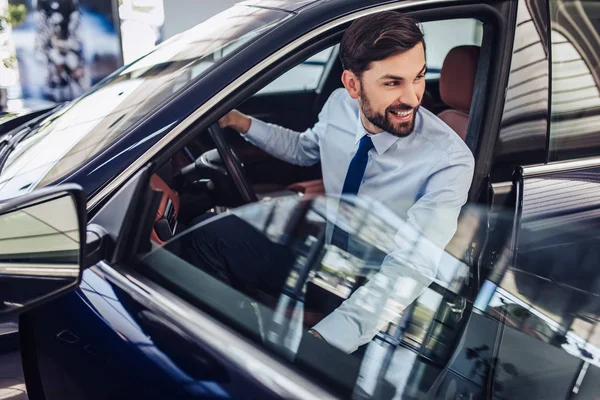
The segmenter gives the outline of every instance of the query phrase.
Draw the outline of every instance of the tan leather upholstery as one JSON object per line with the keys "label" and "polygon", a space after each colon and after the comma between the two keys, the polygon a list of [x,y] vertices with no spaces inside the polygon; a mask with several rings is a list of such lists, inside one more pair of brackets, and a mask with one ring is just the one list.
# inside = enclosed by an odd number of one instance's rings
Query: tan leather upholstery
{"label": "tan leather upholstery", "polygon": [[479,46],[459,46],[451,49],[444,61],[441,71],[440,80],[440,95],[443,102],[451,108],[443,111],[437,115],[455,131],[456,131],[463,140],[466,138],[469,113],[475,84],[475,80],[479,56]]}
{"label": "tan leather upholstery", "polygon": [[454,130],[464,141],[466,139],[469,114],[464,112],[452,109],[448,109],[443,111],[438,114],[438,117]]}

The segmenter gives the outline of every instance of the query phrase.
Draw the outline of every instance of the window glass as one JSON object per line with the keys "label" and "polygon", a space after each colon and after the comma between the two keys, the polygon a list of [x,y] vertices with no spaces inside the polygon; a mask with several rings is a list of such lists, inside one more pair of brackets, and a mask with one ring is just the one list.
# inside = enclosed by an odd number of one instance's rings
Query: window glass
{"label": "window glass", "polygon": [[[92,157],[180,89],[204,73],[212,66],[271,28],[286,17],[286,13],[252,7],[236,6],[213,17],[193,28],[170,39],[145,56],[116,72],[84,95],[42,121],[25,140],[20,143],[10,155],[0,175],[0,198],[9,198],[49,184],[63,177]],[[229,28],[223,31],[223,25]]]}
{"label": "window glass", "polygon": [[578,1],[574,2],[554,0],[550,2],[551,18],[551,42],[552,74],[550,144],[549,160],[554,161],[600,155],[600,92],[599,88],[600,78],[600,14],[600,4],[593,1]]}
{"label": "window glass", "polygon": [[[379,397],[380,390],[389,390],[391,376],[396,377],[392,388],[398,392],[411,391],[419,395],[427,392],[427,382],[440,373],[452,354],[452,348],[443,343],[459,341],[467,301],[457,294],[467,286],[468,267],[432,244],[420,233],[376,201],[365,199],[345,199],[338,205],[338,200],[322,196],[310,199],[294,196],[261,201],[222,214],[201,216],[193,227],[140,259],[139,272],[148,274],[159,283],[229,324],[241,334],[303,369],[347,398],[358,393],[371,397]],[[313,327],[329,341],[319,340],[307,332]],[[411,374],[423,375],[418,379],[407,379]],[[360,337],[361,345],[356,344],[355,333]],[[225,248],[223,252],[215,252],[214,248]]]}
{"label": "window glass", "polygon": [[291,92],[299,92],[315,90],[324,76],[328,63],[332,57],[337,56],[338,45],[326,49],[316,54],[297,66],[289,70],[259,91],[258,94],[282,93]]}
{"label": "window glass", "polygon": [[474,45],[481,46],[482,36],[483,31],[481,22],[474,19],[455,19],[451,20],[447,20],[424,22],[421,25],[425,36],[426,48],[427,69],[426,79],[439,79],[441,69],[444,60],[449,51],[456,46],[467,45]]}

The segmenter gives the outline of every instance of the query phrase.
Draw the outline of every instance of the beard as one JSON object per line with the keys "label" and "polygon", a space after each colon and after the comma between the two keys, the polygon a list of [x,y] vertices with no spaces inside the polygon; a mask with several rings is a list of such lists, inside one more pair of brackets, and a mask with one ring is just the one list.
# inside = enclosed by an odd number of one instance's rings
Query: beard
{"label": "beard", "polygon": [[[368,97],[365,93],[361,84],[361,89],[359,95],[361,99],[361,109],[367,120],[380,129],[398,137],[407,137],[413,133],[415,126],[416,117],[420,104],[414,107],[404,104],[396,105],[387,107],[383,114],[374,111]],[[390,119],[392,112],[410,111],[413,110],[412,118],[410,121],[402,122],[394,122]]]}

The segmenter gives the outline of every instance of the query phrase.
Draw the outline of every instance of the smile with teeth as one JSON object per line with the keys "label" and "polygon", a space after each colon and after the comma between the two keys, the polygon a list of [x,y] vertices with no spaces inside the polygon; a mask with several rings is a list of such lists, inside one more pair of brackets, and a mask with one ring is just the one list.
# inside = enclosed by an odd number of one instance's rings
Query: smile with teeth
{"label": "smile with teeth", "polygon": [[408,119],[411,115],[413,111],[412,108],[411,110],[405,111],[389,111],[397,118],[403,120]]}

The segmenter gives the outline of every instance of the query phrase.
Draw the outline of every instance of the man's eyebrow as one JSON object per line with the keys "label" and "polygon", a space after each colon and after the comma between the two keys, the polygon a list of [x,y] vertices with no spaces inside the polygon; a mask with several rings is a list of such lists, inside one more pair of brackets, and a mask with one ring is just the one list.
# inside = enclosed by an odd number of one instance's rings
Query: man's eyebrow
{"label": "man's eyebrow", "polygon": [[[390,74],[387,74],[378,79],[381,80],[396,80],[401,81],[405,79],[405,78],[398,76]],[[425,73],[426,71],[426,63],[421,70],[417,75],[420,75]]]}

